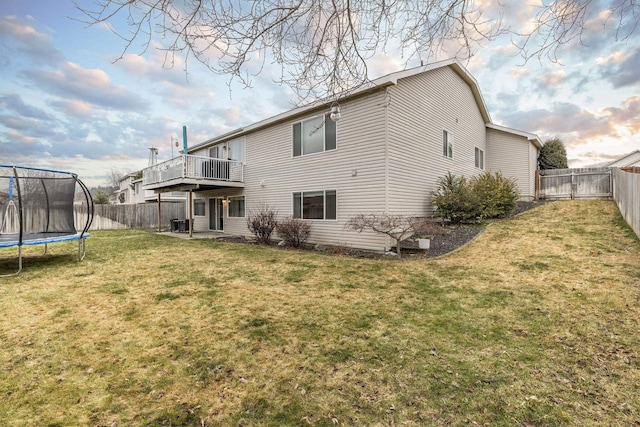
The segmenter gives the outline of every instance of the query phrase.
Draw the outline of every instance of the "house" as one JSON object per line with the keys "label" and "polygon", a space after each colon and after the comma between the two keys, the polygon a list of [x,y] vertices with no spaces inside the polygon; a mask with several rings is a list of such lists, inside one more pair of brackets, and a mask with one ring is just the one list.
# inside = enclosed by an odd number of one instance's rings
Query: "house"
{"label": "house", "polygon": [[[144,203],[143,193],[141,190],[142,179],[139,173],[129,173],[119,179],[119,188],[115,191],[110,199],[111,204],[129,204]],[[139,183],[137,187],[136,189],[136,183]]]}
{"label": "house", "polygon": [[625,155],[609,163],[607,167],[629,168],[636,167],[640,167],[640,149],[639,149]]}
{"label": "house", "polygon": [[[394,73],[375,80],[333,103],[317,103],[292,110],[190,147],[187,155],[144,169],[144,188],[156,191],[191,191],[193,232],[217,230],[236,235],[250,235],[246,222],[246,214],[262,205],[273,207],[279,215],[306,218],[313,224],[309,242],[383,251],[391,247],[390,239],[375,233],[345,231],[345,225],[349,218],[360,213],[381,213],[415,215],[432,214],[431,196],[437,187],[439,178],[447,174],[473,176],[489,169],[516,179],[523,198],[532,199],[535,194],[535,172],[538,152],[542,144],[537,136],[493,124],[476,81],[457,60],[447,60]],[[339,112],[341,117],[335,122],[330,116]]]}
{"label": "house", "polygon": [[157,203],[158,197],[160,193],[161,203],[186,203],[186,194],[183,192],[169,192],[157,193],[151,190],[147,190],[143,189],[143,184],[142,171],[127,174],[119,180],[119,189],[114,192],[110,199],[110,204],[134,204]]}

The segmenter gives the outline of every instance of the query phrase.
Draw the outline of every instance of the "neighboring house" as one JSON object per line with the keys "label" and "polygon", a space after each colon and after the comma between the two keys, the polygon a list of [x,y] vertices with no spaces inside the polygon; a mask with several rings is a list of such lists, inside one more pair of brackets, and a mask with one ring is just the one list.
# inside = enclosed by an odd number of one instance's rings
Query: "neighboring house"
{"label": "neighboring house", "polygon": [[440,178],[449,173],[470,177],[486,170],[502,171],[505,176],[516,178],[523,199],[533,199],[538,150],[543,145],[535,135],[493,124],[475,79],[455,60],[447,60],[387,75],[339,100],[341,119],[335,122],[329,118],[331,103],[318,103],[295,109],[190,147],[187,155],[144,169],[144,188],[157,191],[193,191],[193,231],[218,230],[237,235],[250,235],[245,219],[249,212],[265,204],[275,209],[281,217],[290,216],[308,219],[313,224],[309,242],[377,250],[389,249],[391,242],[387,237],[374,233],[345,231],[345,225],[349,218],[360,213],[382,213],[425,216],[433,213],[431,199]]}
{"label": "neighboring house", "polygon": [[[119,188],[114,192],[111,204],[129,204],[144,203],[144,193],[141,188],[142,178],[139,178],[139,173],[131,173],[122,177],[119,181]],[[138,182],[137,189],[135,183]]]}
{"label": "neighboring house", "polygon": [[634,151],[619,158],[609,163],[606,167],[616,167],[620,168],[633,167],[640,167],[640,149]]}
{"label": "neighboring house", "polygon": [[[119,180],[119,189],[113,193],[113,197],[110,197],[110,203],[115,204],[132,204],[157,203],[158,198],[158,194],[151,190],[145,190],[143,187],[143,179],[140,172],[134,172],[126,175]],[[169,192],[160,194],[161,203],[186,203],[186,196],[184,192]]]}

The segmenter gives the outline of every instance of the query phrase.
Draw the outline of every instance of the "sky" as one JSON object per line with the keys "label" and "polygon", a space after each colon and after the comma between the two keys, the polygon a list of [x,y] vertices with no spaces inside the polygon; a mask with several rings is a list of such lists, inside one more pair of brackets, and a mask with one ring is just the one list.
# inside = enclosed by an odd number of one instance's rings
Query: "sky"
{"label": "sky", "polygon": [[[71,0],[0,0],[0,163],[76,172],[88,186],[108,185],[112,173],[130,173],[146,167],[149,162],[149,147],[158,148],[158,161],[168,160],[179,153],[175,141],[182,147],[182,127],[187,125],[189,146],[291,109],[297,100],[291,89],[275,83],[269,73],[279,74],[279,69],[266,67],[261,75],[253,79],[253,88],[246,89],[224,76],[213,74],[194,60],[185,64],[179,59],[170,70],[164,66],[164,53],[153,44],[143,53],[135,49],[123,55],[124,42],[103,25],[86,26]],[[483,44],[469,61],[463,63],[477,80],[493,122],[497,124],[537,134],[543,141],[557,136],[565,143],[570,166],[581,167],[611,161],[640,147],[640,29],[626,40],[616,41],[609,31],[602,30],[601,15],[593,18],[580,43],[570,43],[559,51],[560,63],[535,59],[525,62],[517,54],[510,37],[502,37]],[[503,0],[501,12],[514,28],[526,28],[536,5],[530,2]],[[369,62],[369,78],[375,78],[406,67],[401,57],[388,53],[378,55]],[[485,17],[495,13],[490,1],[486,1]]]}

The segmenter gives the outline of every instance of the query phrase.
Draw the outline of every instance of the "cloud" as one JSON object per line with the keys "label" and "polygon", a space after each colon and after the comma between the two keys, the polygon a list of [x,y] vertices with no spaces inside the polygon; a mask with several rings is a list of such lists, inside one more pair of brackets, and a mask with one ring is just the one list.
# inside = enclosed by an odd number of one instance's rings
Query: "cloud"
{"label": "cloud", "polygon": [[35,107],[25,104],[20,95],[13,93],[0,94],[0,108],[9,111],[14,112],[23,117],[32,118],[42,120],[52,120],[52,117],[45,111]]}
{"label": "cloud", "polygon": [[31,118],[13,115],[0,115],[0,124],[7,128],[27,133],[29,136],[39,138],[47,138],[55,135],[54,127],[52,127],[51,123]]}
{"label": "cloud", "polygon": [[49,91],[54,94],[67,98],[76,99],[110,109],[133,111],[141,110],[146,107],[146,102],[139,96],[131,92],[123,86],[113,84],[107,74],[99,69],[85,69],[71,62],[65,62],[56,71],[42,70],[29,70],[24,72],[26,76],[41,88]]}
{"label": "cloud", "polygon": [[630,134],[635,134],[640,132],[640,96],[635,96],[625,100],[620,108],[616,107],[610,107],[603,110],[604,114],[608,117],[612,126],[627,129]]}
{"label": "cloud", "polygon": [[48,102],[48,106],[49,105],[57,110],[63,114],[73,116],[80,119],[85,119],[92,116],[95,113],[96,109],[89,103],[78,100],[55,99]]}
{"label": "cloud", "polygon": [[613,130],[606,117],[596,115],[573,104],[564,102],[556,102],[548,109],[535,109],[527,112],[517,111],[505,114],[502,117],[508,126],[518,129],[524,129],[539,134],[543,137],[559,136],[573,144],[578,144],[587,139],[609,134]]}
{"label": "cloud", "polygon": [[631,52],[626,52],[618,51],[611,55],[605,58],[598,58],[595,62],[600,66],[599,75],[611,83],[614,88],[620,88],[632,86],[640,82],[640,73],[637,71],[640,70],[640,49],[636,48]]}
{"label": "cloud", "polygon": [[0,17],[0,36],[2,37],[4,47],[8,49],[13,50],[19,55],[26,55],[33,63],[40,64],[55,65],[63,61],[63,56],[61,52],[55,48],[51,37],[36,30],[31,23],[13,16]]}
{"label": "cloud", "polygon": [[3,159],[3,163],[8,161],[14,164],[20,164],[20,160],[29,159],[29,163],[24,165],[30,166],[31,158],[41,156],[48,148],[47,144],[43,143],[40,139],[26,134],[17,129],[10,129],[0,135],[0,154]]}
{"label": "cloud", "polygon": [[558,70],[560,71],[555,71],[541,74],[539,78],[533,83],[537,93],[541,93],[547,96],[552,97],[557,93],[558,89],[562,88],[570,77],[564,70]]}
{"label": "cloud", "polygon": [[125,70],[130,75],[137,76],[152,81],[157,84],[169,84],[179,86],[189,86],[189,75],[184,62],[181,56],[176,55],[172,58],[164,55],[170,55],[169,51],[164,53],[157,49],[150,49],[151,53],[146,56],[125,53],[115,64]]}

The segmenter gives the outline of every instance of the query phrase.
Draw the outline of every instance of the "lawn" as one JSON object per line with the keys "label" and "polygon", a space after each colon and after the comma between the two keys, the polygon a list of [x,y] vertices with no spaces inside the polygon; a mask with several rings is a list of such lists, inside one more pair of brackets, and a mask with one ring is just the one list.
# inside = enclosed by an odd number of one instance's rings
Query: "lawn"
{"label": "lawn", "polygon": [[[490,224],[478,239],[458,253],[439,259],[363,259],[204,240],[185,240],[138,231],[94,232],[88,242],[88,255],[82,263],[74,260],[75,244],[55,244],[46,258],[28,258],[20,276],[0,280],[0,426],[135,426],[139,425],[204,426],[500,425],[509,426],[588,425],[633,425],[640,419],[640,242],[625,224],[612,201],[550,203],[510,219]],[[14,267],[2,259],[0,272]]]}

